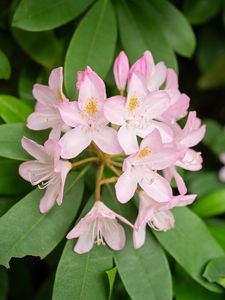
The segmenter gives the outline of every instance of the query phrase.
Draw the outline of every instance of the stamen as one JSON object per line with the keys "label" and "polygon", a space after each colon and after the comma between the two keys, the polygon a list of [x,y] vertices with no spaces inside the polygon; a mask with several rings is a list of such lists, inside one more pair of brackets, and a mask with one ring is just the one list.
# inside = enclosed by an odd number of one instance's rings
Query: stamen
{"label": "stamen", "polygon": [[60,89],[57,89],[57,100],[60,102],[64,101],[63,100],[62,95]]}
{"label": "stamen", "polygon": [[147,146],[142,149],[140,151],[138,155],[138,158],[143,158],[149,155],[150,153],[150,151],[148,147]]}
{"label": "stamen", "polygon": [[97,105],[95,100],[92,96],[91,99],[90,97],[86,103],[84,111],[85,111],[88,116],[94,116],[97,112]]}
{"label": "stamen", "polygon": [[139,101],[137,97],[135,96],[131,96],[128,103],[128,109],[131,113],[132,112],[139,106]]}

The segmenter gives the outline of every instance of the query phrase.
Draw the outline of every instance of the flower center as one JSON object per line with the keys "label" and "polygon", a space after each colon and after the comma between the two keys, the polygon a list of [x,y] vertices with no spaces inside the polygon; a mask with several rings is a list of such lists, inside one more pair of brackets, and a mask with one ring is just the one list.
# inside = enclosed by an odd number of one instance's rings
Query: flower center
{"label": "flower center", "polygon": [[131,112],[132,112],[139,106],[139,102],[137,97],[135,96],[131,96],[129,100],[128,106],[128,110]]}
{"label": "flower center", "polygon": [[150,153],[150,151],[148,147],[147,146],[142,149],[140,151],[138,155],[138,158],[143,158],[149,155]]}
{"label": "flower center", "polygon": [[85,113],[89,116],[94,116],[97,112],[97,105],[95,100],[92,96],[91,98],[89,98],[85,105],[85,110],[84,108]]}

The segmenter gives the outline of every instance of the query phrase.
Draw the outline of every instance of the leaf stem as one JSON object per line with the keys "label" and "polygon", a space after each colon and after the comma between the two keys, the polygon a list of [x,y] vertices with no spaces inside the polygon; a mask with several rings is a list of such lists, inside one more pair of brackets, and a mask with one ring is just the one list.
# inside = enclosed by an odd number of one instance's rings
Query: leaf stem
{"label": "leaf stem", "polygon": [[99,161],[99,158],[97,157],[90,157],[85,159],[72,163],[72,166],[73,168],[81,165],[87,163],[95,161]]}

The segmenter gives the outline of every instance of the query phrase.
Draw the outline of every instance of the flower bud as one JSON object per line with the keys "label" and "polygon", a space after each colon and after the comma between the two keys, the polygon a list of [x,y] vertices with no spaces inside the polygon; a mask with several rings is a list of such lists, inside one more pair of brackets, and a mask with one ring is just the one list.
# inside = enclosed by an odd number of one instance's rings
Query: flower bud
{"label": "flower bud", "polygon": [[116,81],[117,88],[121,91],[124,91],[125,89],[129,71],[129,64],[128,59],[124,51],[121,51],[119,55],[117,57],[115,61],[113,69],[115,81]]}

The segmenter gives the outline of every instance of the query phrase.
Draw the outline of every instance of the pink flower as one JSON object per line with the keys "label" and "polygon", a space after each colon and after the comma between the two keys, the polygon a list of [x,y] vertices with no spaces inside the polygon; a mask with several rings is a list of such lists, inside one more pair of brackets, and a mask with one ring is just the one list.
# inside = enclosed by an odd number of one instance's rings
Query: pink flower
{"label": "pink flower", "polygon": [[63,120],[66,124],[74,128],[66,133],[60,140],[59,142],[62,148],[61,156],[64,158],[72,158],[76,156],[89,146],[92,141],[104,152],[110,154],[117,154],[123,152],[119,144],[116,130],[106,125],[109,123],[104,116],[103,111],[103,107],[106,97],[105,85],[100,77],[88,67],[88,70],[84,71],[84,73],[80,74],[79,83],[79,94],[78,101],[64,102],[59,107],[60,113]]}
{"label": "pink flower", "polygon": [[159,130],[164,142],[172,141],[173,132],[169,126],[163,123],[158,121],[166,110],[170,101],[167,93],[160,91],[149,93],[146,88],[143,81],[140,76],[135,73],[133,73],[129,82],[127,100],[123,97],[119,96],[112,97],[107,100],[104,107],[104,112],[107,119],[112,123],[121,126],[118,132],[119,143],[127,155],[137,152],[138,149],[137,136],[144,137],[154,130],[156,128]]}
{"label": "pink flower", "polygon": [[59,104],[63,102],[67,102],[68,100],[64,95],[62,90],[63,82],[63,67],[58,67],[60,68],[53,69],[49,77],[49,85],[47,86],[40,84],[35,84],[33,90],[34,99],[35,97],[38,102],[35,109],[35,112],[31,114],[28,118],[27,123],[28,128],[35,130],[41,130],[45,129],[52,128],[51,138],[59,139],[61,131],[64,124],[60,115],[58,108]]}
{"label": "pink flower", "polygon": [[130,70],[129,77],[131,79],[134,73],[139,74],[137,73],[141,74],[144,80],[146,88],[150,91],[150,92],[159,90],[160,87],[164,82],[166,78],[166,72],[167,72],[165,64],[162,62],[160,62],[155,65],[154,60],[150,51],[145,51],[143,56],[138,60],[133,65]]}
{"label": "pink flower", "polygon": [[140,248],[144,244],[145,238],[146,225],[148,225],[155,230],[162,231],[166,231],[174,227],[175,223],[174,217],[170,209],[174,207],[181,206],[185,206],[191,204],[195,199],[197,195],[176,196],[172,198],[169,202],[160,203],[156,201],[149,197],[146,193],[142,191],[139,195],[140,197],[139,213],[134,227],[137,229],[133,231],[133,240],[135,248]]}
{"label": "pink flower", "polygon": [[62,204],[63,193],[66,177],[68,173],[71,168],[71,163],[67,161],[60,160],[60,156],[61,148],[55,140],[49,140],[45,142],[44,146],[40,145],[33,141],[23,136],[22,141],[22,147],[32,156],[36,159],[22,163],[19,168],[19,173],[21,177],[28,181],[33,185],[38,185],[42,189],[46,188],[46,192],[40,202],[40,209],[41,213],[45,213],[52,208],[56,201],[58,205]]}
{"label": "pink flower", "polygon": [[[219,173],[219,177],[221,181],[225,182],[225,166],[224,166],[220,169]],[[219,157],[220,161],[225,165],[225,152],[223,152]]]}
{"label": "pink flower", "polygon": [[124,51],[121,51],[119,55],[117,57],[114,63],[113,70],[114,76],[118,90],[123,91],[125,90],[127,80],[129,71],[129,62],[127,57]]}
{"label": "pink flower", "polygon": [[67,234],[67,239],[78,238],[78,240],[74,248],[74,251],[80,254],[90,251],[95,243],[98,245],[102,244],[105,245],[105,241],[113,250],[120,250],[124,247],[125,243],[125,232],[122,226],[117,222],[116,218],[125,223],[129,225],[133,228],[132,224],[124,218],[111,210],[101,202],[97,201],[94,205],[88,214],[80,220],[78,224]]}
{"label": "pink flower", "polygon": [[124,173],[120,176],[115,186],[118,200],[122,203],[129,201],[133,197],[138,185],[151,197],[157,201],[164,202],[171,200],[172,196],[172,190],[167,180],[155,172],[158,170],[163,170],[176,162],[181,154],[163,144],[158,130],[154,130],[153,132],[143,139],[140,145],[140,149],[134,154],[125,159],[123,165],[123,169]]}

